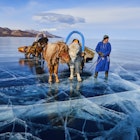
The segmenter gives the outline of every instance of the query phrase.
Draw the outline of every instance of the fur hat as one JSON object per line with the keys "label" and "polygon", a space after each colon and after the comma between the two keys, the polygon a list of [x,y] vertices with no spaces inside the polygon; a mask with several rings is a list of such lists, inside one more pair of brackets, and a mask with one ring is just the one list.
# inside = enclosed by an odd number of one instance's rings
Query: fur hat
{"label": "fur hat", "polygon": [[104,35],[103,38],[104,41],[106,39],[110,37],[108,35]]}

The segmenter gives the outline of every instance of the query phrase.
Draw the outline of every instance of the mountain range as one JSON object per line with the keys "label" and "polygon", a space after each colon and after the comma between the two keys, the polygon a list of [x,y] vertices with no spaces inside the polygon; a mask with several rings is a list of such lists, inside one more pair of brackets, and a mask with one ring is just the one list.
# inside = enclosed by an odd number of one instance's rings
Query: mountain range
{"label": "mountain range", "polygon": [[[38,31],[32,30],[28,30],[24,31],[19,29],[20,30],[14,30],[7,28],[0,27],[0,37],[36,37],[38,33],[41,33]],[[59,38],[61,37],[52,34],[47,31],[43,31],[44,35],[45,33],[47,37],[50,38]]]}

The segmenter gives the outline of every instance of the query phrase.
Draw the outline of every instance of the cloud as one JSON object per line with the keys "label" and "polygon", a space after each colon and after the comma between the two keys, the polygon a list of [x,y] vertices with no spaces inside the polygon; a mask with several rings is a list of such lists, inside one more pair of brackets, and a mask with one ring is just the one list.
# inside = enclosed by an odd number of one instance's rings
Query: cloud
{"label": "cloud", "polygon": [[80,17],[76,17],[68,14],[64,15],[66,14],[51,13],[43,12],[45,13],[41,13],[37,15],[33,16],[33,20],[40,21],[38,22],[45,23],[43,22],[48,23],[52,23],[50,22],[55,23],[62,23],[72,25],[78,23],[85,23],[85,19]]}
{"label": "cloud", "polygon": [[114,7],[109,7],[105,6],[107,7],[81,7],[62,9],[57,9],[50,12],[52,12],[59,13],[57,14],[62,13],[66,14],[71,13],[71,15],[74,15],[78,17],[82,17],[86,22],[86,24],[93,24],[93,26],[103,25],[107,24],[112,26],[117,27],[121,26],[125,28],[127,26],[132,28],[132,25],[135,29],[135,27],[139,27],[140,29],[140,23],[139,25],[140,19],[140,7],[118,7],[112,6]]}

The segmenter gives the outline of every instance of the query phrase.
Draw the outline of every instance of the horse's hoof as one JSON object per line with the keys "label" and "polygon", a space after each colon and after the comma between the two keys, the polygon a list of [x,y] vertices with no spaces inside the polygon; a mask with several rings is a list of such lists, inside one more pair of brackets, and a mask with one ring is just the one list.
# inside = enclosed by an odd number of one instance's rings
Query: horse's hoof
{"label": "horse's hoof", "polygon": [[79,79],[76,81],[81,82],[82,82],[82,79]]}
{"label": "horse's hoof", "polygon": [[69,80],[73,80],[73,77],[69,77]]}
{"label": "horse's hoof", "polygon": [[60,82],[58,78],[55,82],[58,83]]}
{"label": "horse's hoof", "polygon": [[82,78],[78,77],[77,80],[78,82],[82,82]]}
{"label": "horse's hoof", "polygon": [[49,79],[48,82],[51,83],[52,83],[52,79]]}

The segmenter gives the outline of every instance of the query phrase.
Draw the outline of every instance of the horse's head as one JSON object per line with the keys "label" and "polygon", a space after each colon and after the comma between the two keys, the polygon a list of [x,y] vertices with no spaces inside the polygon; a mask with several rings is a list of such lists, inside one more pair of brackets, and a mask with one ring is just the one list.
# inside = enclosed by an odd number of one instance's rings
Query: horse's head
{"label": "horse's head", "polygon": [[58,56],[61,60],[62,63],[69,63],[70,59],[69,53],[68,50],[68,46],[63,42],[58,42],[57,44],[59,47],[59,51]]}
{"label": "horse's head", "polygon": [[18,50],[19,52],[26,53],[26,49],[29,47],[26,46],[21,46],[23,47],[19,47]]}
{"label": "horse's head", "polygon": [[47,37],[43,37],[41,38],[36,42],[40,45],[38,46],[44,47],[45,47],[45,46],[48,42],[48,38]]}

